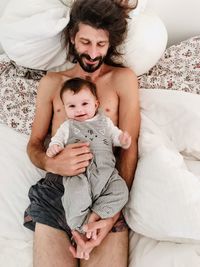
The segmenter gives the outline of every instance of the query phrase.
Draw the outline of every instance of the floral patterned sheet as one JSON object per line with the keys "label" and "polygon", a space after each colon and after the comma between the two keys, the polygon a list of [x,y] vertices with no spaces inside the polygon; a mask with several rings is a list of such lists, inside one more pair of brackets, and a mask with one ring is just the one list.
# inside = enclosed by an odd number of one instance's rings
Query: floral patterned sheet
{"label": "floral patterned sheet", "polygon": [[18,66],[5,55],[0,55],[0,123],[5,124],[19,132],[29,135],[31,131],[32,124],[35,112],[35,104],[37,92],[37,89],[39,81],[45,73],[44,71],[40,71],[26,68],[21,66]]}
{"label": "floral patterned sheet", "polygon": [[145,89],[165,89],[178,90],[196,94],[200,94],[200,36],[195,36],[176,45],[169,47],[156,65],[147,73],[141,76],[139,82],[140,88]]}

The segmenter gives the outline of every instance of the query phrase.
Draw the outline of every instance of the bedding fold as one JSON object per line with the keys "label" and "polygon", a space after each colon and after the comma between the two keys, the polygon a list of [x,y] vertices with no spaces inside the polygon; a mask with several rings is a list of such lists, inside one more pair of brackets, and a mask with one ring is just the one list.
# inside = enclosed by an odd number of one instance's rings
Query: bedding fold
{"label": "bedding fold", "polygon": [[125,217],[131,229],[138,233],[157,240],[191,243],[200,242],[200,176],[187,167],[186,160],[189,159],[199,163],[200,147],[200,141],[199,137],[200,127],[200,96],[183,92],[179,92],[170,90],[147,90],[143,89],[140,93],[142,121],[139,142],[139,159],[131,192],[129,201],[124,210]]}

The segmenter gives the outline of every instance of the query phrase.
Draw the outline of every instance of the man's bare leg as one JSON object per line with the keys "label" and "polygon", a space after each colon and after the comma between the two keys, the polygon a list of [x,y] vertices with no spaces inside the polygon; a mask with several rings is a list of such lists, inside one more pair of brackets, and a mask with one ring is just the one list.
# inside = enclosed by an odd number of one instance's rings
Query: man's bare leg
{"label": "man's bare leg", "polygon": [[43,224],[38,224],[37,222],[35,230],[34,245],[34,250],[33,254],[34,254],[33,266],[36,267],[76,267],[78,266],[77,261],[78,260],[74,259],[69,251],[69,248],[70,242],[67,237],[65,232],[48,226]]}
{"label": "man's bare leg", "polygon": [[92,251],[90,255],[90,259],[88,261],[84,260],[81,261],[81,267],[127,267],[128,265],[128,230],[123,231],[115,233],[109,233],[105,239],[103,241],[100,246],[96,248]]}

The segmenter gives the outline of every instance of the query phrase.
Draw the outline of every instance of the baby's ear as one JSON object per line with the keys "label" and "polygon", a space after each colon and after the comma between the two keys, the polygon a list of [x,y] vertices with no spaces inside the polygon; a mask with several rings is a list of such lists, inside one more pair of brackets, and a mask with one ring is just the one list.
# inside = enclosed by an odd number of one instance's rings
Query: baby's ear
{"label": "baby's ear", "polygon": [[96,105],[95,103],[96,108],[98,108],[100,104],[99,100],[96,100]]}

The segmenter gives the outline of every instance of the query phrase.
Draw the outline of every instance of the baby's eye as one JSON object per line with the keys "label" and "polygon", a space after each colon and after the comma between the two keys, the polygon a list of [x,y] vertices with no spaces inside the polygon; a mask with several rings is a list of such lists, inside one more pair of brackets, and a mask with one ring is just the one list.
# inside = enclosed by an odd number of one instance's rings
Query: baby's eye
{"label": "baby's eye", "polygon": [[75,105],[69,105],[69,108],[75,108]]}
{"label": "baby's eye", "polygon": [[89,103],[85,102],[82,104],[83,106],[88,105],[88,104]]}

